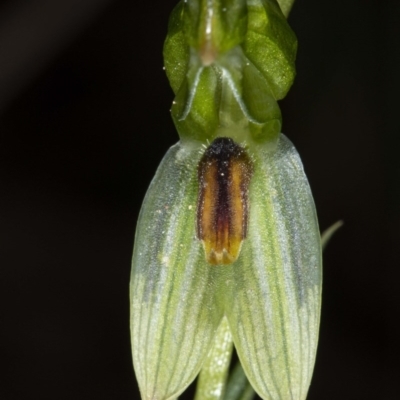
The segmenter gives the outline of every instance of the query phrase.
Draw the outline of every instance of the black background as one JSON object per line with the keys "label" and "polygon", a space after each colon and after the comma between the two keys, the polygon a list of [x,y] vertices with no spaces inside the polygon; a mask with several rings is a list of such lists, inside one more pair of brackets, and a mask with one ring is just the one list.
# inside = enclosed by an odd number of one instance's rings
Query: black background
{"label": "black background", "polygon": [[[134,229],[140,205],[148,185],[166,149],[178,140],[169,112],[173,96],[163,70],[162,49],[168,18],[176,0],[135,1],[131,0],[81,0],[75,11],[54,16],[68,2],[55,0],[51,11],[44,1],[12,0],[0,2],[0,399],[139,399],[130,356],[128,286]],[[318,357],[308,399],[399,399],[399,337],[400,143],[400,2],[392,0],[297,0],[289,20],[299,39],[297,81],[282,104],[284,131],[299,149],[315,198],[322,231],[341,218],[345,224],[329,244],[324,256],[323,309]],[[38,14],[24,11],[34,3]]]}

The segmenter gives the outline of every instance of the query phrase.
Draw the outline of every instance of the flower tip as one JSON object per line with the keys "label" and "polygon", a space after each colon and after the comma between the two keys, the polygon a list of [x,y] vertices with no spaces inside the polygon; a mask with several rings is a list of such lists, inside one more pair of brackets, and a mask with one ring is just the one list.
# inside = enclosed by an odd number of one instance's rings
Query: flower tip
{"label": "flower tip", "polygon": [[242,243],[242,239],[237,238],[233,238],[229,243],[229,249],[225,248],[220,249],[216,250],[213,246],[213,242],[209,241],[202,241],[207,263],[217,266],[220,265],[228,265],[236,261],[239,255]]}

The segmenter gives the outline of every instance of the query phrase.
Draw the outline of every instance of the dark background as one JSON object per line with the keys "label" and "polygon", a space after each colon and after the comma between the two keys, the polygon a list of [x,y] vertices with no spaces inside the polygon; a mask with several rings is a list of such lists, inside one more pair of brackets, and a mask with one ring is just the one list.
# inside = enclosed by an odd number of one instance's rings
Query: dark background
{"label": "dark background", "polygon": [[[163,153],[178,139],[169,112],[173,96],[163,70],[162,49],[169,14],[176,0],[135,1],[131,0],[7,0],[0,3],[0,399],[136,399],[138,394],[131,364],[129,333],[128,286],[134,229],[141,201]],[[325,251],[322,323],[317,361],[308,399],[399,399],[399,339],[400,141],[400,27],[400,2],[392,0],[298,0],[289,20],[299,40],[297,81],[282,104],[284,130],[301,154],[315,198],[322,231],[341,218],[345,223]]]}

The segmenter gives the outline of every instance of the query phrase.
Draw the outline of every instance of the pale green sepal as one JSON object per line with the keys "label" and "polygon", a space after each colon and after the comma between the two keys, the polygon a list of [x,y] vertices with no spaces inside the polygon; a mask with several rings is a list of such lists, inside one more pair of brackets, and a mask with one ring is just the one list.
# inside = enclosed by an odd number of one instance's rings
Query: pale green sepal
{"label": "pale green sepal", "polygon": [[226,318],[223,318],[214,339],[212,348],[211,348],[203,365],[199,376],[196,389],[195,400],[221,400],[225,392],[225,386],[228,375],[233,347],[232,335]]}
{"label": "pale green sepal", "polygon": [[238,361],[235,367],[230,375],[223,400],[253,400],[255,393],[246,376],[240,363]]}
{"label": "pale green sepal", "polygon": [[321,241],[322,249],[324,250],[331,238],[336,232],[343,224],[343,221],[339,220],[324,231],[321,235]]}
{"label": "pale green sepal", "polygon": [[284,14],[286,18],[287,18],[293,6],[295,0],[277,0],[279,4],[283,14]]}
{"label": "pale green sepal", "polygon": [[230,268],[230,277],[226,277],[225,295],[225,310],[239,357],[246,374],[254,389],[264,399],[305,400],[309,386],[315,361],[320,317],[322,268],[320,237],[312,195],[299,157],[291,142],[281,134],[276,151],[268,151],[261,146],[253,150],[254,173],[249,190],[250,218],[247,237],[243,244],[240,257]]}
{"label": "pale green sepal", "polygon": [[214,285],[216,270],[205,263],[203,248],[195,236],[195,221],[197,194],[197,164],[200,157],[199,148],[177,144],[169,150],[158,169],[145,198],[140,214],[137,227],[133,257],[130,290],[131,316],[131,330],[133,361],[142,399],[163,400],[176,398],[196,377],[209,350],[222,317],[222,308],[219,303]]}

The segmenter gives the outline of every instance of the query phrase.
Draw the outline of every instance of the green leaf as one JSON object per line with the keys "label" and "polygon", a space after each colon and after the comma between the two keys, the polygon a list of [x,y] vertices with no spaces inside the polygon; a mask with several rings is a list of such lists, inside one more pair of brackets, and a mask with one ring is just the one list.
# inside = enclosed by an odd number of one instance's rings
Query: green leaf
{"label": "green leaf", "polygon": [[331,238],[336,232],[343,224],[343,221],[339,221],[341,220],[338,221],[323,232],[321,236],[321,245],[324,250]]}

